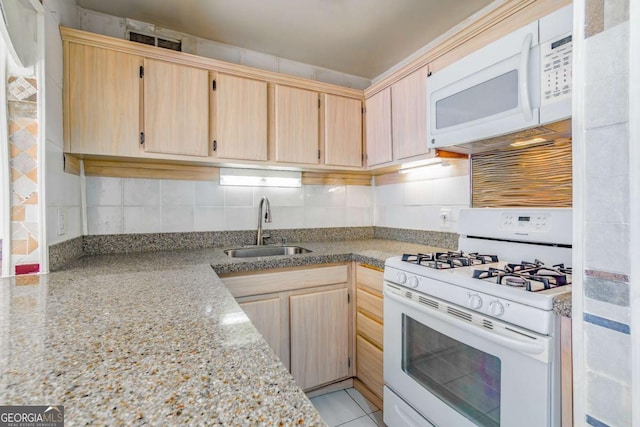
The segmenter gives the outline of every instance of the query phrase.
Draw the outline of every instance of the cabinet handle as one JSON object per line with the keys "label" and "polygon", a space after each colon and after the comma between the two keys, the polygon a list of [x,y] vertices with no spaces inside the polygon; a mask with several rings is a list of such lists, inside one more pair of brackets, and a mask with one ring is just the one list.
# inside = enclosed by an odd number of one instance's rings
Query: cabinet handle
{"label": "cabinet handle", "polygon": [[214,139],[212,147],[213,151],[217,151],[217,141],[215,140]]}
{"label": "cabinet handle", "polygon": [[215,91],[216,91],[217,86],[216,81],[217,80],[213,80],[212,83],[212,90]]}
{"label": "cabinet handle", "polygon": [[145,140],[145,136],[144,132],[141,132],[140,135],[140,143],[141,145],[144,144]]}

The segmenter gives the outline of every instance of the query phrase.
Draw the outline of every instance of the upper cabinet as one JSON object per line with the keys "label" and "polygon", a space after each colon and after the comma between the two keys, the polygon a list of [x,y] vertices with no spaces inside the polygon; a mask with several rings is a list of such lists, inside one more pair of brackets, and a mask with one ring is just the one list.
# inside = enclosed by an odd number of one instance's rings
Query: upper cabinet
{"label": "upper cabinet", "polygon": [[205,157],[209,155],[209,145],[208,141],[209,129],[208,120],[209,96],[208,87],[209,79],[207,70],[153,59],[145,59],[143,72],[144,98],[144,149],[148,152],[197,156]]}
{"label": "upper cabinet", "polygon": [[319,160],[319,96],[317,92],[276,84],[275,91],[274,125],[275,131],[274,141],[275,145],[275,161],[280,162],[312,164],[317,164]]}
{"label": "upper cabinet", "polygon": [[211,105],[211,125],[215,150],[214,155],[221,159],[235,159],[263,161],[267,161],[267,83],[263,81],[253,80],[222,73],[212,73],[212,88],[214,88]]}
{"label": "upper cabinet", "polygon": [[426,137],[426,89],[427,67],[425,66],[407,76],[390,86],[385,88],[366,100],[367,157],[369,166],[373,166],[422,155],[429,153]]}
{"label": "upper cabinet", "polygon": [[427,71],[425,67],[416,71],[391,86],[391,106],[393,153],[394,160],[400,160],[428,153],[426,129],[427,120],[426,103],[427,105],[426,90]]}
{"label": "upper cabinet", "polygon": [[367,162],[368,166],[373,166],[389,162],[393,160],[392,144],[391,117],[391,89],[387,87],[366,100],[366,132]]}
{"label": "upper cabinet", "polygon": [[327,94],[323,94],[322,98],[324,123],[323,124],[324,154],[325,164],[338,166],[361,167],[363,158],[362,147],[362,104],[361,100]]}
{"label": "upper cabinet", "polygon": [[98,155],[111,155],[132,156],[138,149],[141,129],[140,116],[141,101],[140,94],[141,82],[140,71],[143,61],[142,57],[116,51],[78,44],[70,44],[65,71],[65,112],[64,117],[66,146],[65,151],[75,153]]}

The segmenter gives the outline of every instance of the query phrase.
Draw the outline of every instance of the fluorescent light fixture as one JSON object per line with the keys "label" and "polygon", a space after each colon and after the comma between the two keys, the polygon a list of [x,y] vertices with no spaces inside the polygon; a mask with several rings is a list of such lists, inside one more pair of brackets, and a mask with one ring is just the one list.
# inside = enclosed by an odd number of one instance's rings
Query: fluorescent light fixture
{"label": "fluorescent light fixture", "polygon": [[438,159],[436,162],[432,162],[425,165],[416,167],[408,168],[401,168],[398,172],[402,174],[418,174],[424,172],[433,166],[439,165],[443,167],[451,166],[449,162],[445,160]]}
{"label": "fluorescent light fixture", "polygon": [[220,168],[220,185],[229,186],[245,186],[268,187],[301,187],[301,172],[291,171],[263,170],[245,169]]}
{"label": "fluorescent light fixture", "polygon": [[432,158],[405,163],[403,163],[400,167],[401,170],[415,168],[425,166],[437,165],[441,164],[445,161],[440,158],[436,157]]}
{"label": "fluorescent light fixture", "polygon": [[545,142],[549,142],[544,138],[540,137],[537,137],[526,140],[524,140],[516,141],[510,144],[510,146],[515,147],[521,147],[535,144]]}

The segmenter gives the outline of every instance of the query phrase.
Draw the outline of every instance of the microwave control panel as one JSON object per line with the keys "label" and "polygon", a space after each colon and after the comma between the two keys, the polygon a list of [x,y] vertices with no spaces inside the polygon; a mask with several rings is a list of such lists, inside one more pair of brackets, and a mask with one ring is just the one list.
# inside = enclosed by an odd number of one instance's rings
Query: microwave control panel
{"label": "microwave control panel", "polygon": [[501,229],[518,232],[548,232],[550,229],[551,219],[551,215],[547,213],[528,214],[512,213],[503,213],[501,216]]}
{"label": "microwave control panel", "polygon": [[566,35],[541,44],[540,46],[541,56],[541,105],[547,105],[562,100],[571,98],[572,72],[572,36],[570,33]]}

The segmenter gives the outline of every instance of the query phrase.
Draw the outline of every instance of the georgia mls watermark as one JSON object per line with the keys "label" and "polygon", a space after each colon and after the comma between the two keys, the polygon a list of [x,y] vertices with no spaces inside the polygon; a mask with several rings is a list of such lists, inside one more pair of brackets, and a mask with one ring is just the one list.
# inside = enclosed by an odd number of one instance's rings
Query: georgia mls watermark
{"label": "georgia mls watermark", "polygon": [[0,406],[0,427],[64,427],[64,406]]}

